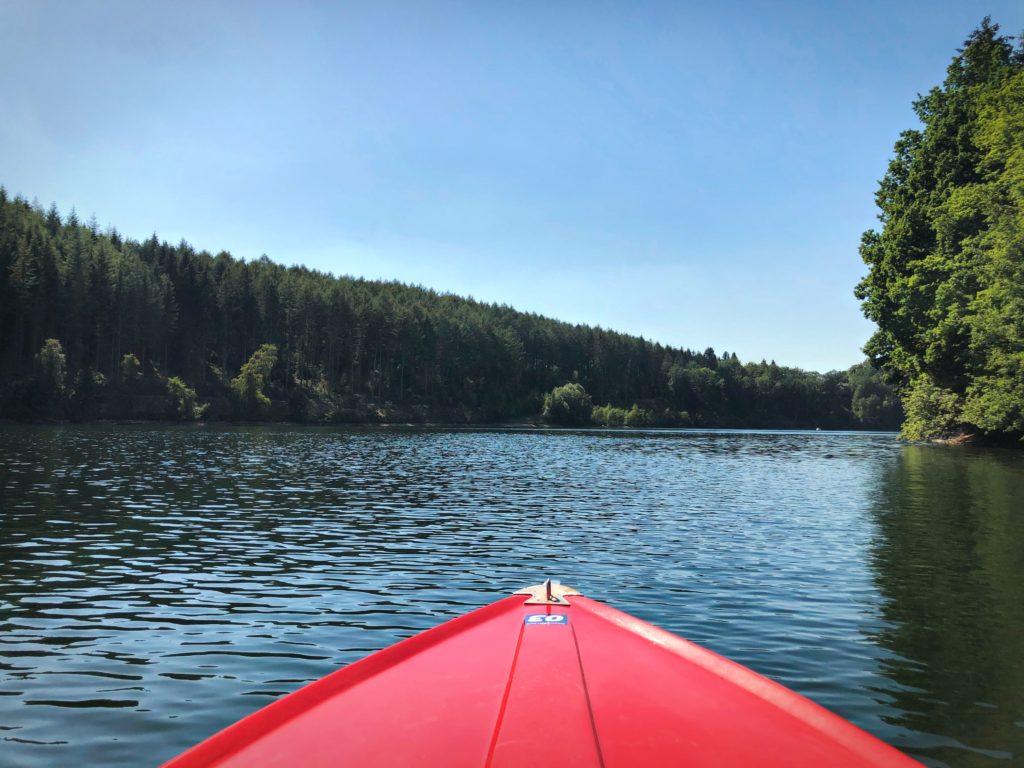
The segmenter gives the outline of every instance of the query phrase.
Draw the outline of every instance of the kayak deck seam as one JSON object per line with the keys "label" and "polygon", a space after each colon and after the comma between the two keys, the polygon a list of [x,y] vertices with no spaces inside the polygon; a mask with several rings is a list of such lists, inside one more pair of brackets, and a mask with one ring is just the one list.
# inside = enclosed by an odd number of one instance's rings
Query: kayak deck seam
{"label": "kayak deck seam", "polygon": [[576,630],[573,624],[570,627],[577,658],[583,691],[593,735],[599,768],[605,768],[605,763],[602,751],[589,690],[587,682]]}
{"label": "kayak deck seam", "polygon": [[505,714],[514,678],[524,634],[524,626],[521,622],[513,656],[502,698],[485,762],[485,768],[491,768]]}

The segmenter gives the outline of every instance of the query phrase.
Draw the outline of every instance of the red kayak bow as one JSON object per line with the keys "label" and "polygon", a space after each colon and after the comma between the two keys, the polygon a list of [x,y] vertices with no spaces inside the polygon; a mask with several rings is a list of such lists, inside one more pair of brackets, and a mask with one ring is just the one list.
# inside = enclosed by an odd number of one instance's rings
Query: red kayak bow
{"label": "red kayak bow", "polygon": [[483,607],[369,656],[270,704],[168,762],[164,768],[193,768],[197,766],[452,766],[608,767],[697,766],[799,767],[920,766],[917,762],[805,698],[729,660],[551,581]]}

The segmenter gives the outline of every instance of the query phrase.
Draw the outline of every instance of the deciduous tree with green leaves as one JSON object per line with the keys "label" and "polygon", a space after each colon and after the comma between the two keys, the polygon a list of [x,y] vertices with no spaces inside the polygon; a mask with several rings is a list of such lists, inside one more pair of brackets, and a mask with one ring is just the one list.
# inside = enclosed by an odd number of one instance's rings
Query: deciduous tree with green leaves
{"label": "deciduous tree with green leaves", "polygon": [[44,343],[36,358],[37,364],[37,379],[39,391],[39,399],[48,417],[57,417],[61,415],[67,387],[67,370],[66,357],[61,344],[57,339],[49,338]]}
{"label": "deciduous tree with green leaves", "polygon": [[172,377],[167,380],[166,385],[167,392],[170,399],[170,415],[173,419],[185,421],[192,421],[202,418],[207,408],[207,404],[199,404],[195,390],[191,389],[180,377]]}
{"label": "deciduous tree with green leaves", "polygon": [[121,381],[125,386],[130,387],[134,386],[141,378],[141,364],[137,357],[132,353],[127,353],[121,358],[120,369],[120,375]]}
{"label": "deciduous tree with green leaves", "polygon": [[1001,438],[1024,437],[1024,50],[986,17],[951,62],[944,83],[913,103],[922,127],[904,132],[895,145],[895,154],[876,194],[882,228],[864,233],[860,252],[870,271],[855,290],[866,316],[879,326],[865,348],[872,362],[883,369],[902,394],[906,411],[905,436],[912,439],[944,438],[963,431]]}
{"label": "deciduous tree with green leaves", "polygon": [[277,362],[278,349],[274,344],[262,344],[242,367],[239,375],[231,381],[231,387],[237,401],[240,415],[247,418],[258,417],[265,414],[271,403],[269,397],[265,394],[264,389]]}
{"label": "deciduous tree with green leaves", "polygon": [[564,425],[582,425],[590,422],[593,405],[591,397],[580,384],[572,382],[553,389],[544,399],[542,417],[550,423]]}

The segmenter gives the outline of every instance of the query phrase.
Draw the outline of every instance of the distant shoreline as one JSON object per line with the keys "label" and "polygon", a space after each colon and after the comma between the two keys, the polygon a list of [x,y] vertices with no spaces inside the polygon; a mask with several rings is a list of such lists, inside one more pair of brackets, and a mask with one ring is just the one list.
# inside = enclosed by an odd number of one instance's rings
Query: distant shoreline
{"label": "distant shoreline", "polygon": [[[692,433],[725,432],[799,432],[832,434],[836,433],[881,434],[900,435],[896,430],[857,428],[820,428],[801,426],[702,426],[679,427],[657,426],[620,426],[547,424],[540,421],[521,420],[509,421],[451,422],[437,421],[414,422],[406,421],[315,423],[281,420],[250,421],[246,420],[210,420],[186,422],[168,419],[95,419],[79,421],[67,420],[27,420],[0,418],[0,426],[38,426],[71,427],[98,425],[113,426],[155,426],[182,428],[231,427],[287,427],[291,428],[385,430],[394,428],[449,429],[489,429],[530,430],[542,432],[669,432]],[[949,444],[967,444],[969,441],[934,441]]]}

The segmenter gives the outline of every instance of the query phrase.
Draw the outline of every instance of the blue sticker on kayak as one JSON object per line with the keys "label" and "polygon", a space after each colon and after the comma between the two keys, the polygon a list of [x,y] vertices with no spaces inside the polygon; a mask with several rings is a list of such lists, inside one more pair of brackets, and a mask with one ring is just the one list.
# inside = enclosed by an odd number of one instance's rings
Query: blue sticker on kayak
{"label": "blue sticker on kayak", "polygon": [[524,622],[527,625],[568,625],[568,615],[562,614],[532,614],[526,616]]}

